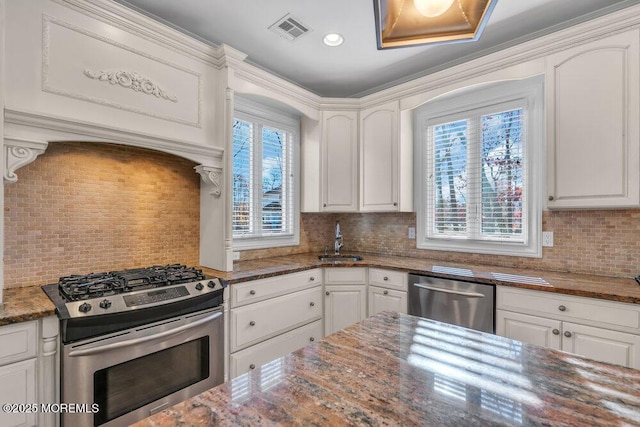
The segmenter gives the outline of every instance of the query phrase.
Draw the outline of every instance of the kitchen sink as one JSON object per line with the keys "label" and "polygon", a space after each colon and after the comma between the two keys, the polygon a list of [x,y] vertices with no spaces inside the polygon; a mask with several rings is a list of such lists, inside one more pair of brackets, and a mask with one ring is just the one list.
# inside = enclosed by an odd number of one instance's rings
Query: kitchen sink
{"label": "kitchen sink", "polygon": [[325,262],[352,262],[364,260],[361,256],[353,255],[321,255],[318,257],[320,261]]}

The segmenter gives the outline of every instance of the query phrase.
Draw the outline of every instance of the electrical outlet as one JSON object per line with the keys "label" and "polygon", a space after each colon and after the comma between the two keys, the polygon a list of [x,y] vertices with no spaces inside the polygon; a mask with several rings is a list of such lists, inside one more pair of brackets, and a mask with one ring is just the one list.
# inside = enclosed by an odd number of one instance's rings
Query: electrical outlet
{"label": "electrical outlet", "polygon": [[553,232],[543,232],[542,235],[542,246],[545,247],[553,247],[554,245],[554,239]]}
{"label": "electrical outlet", "polygon": [[415,239],[416,237],[415,227],[409,227],[408,230],[408,238],[411,239]]}
{"label": "electrical outlet", "polygon": [[240,252],[238,251],[236,251],[232,253],[232,259],[235,261],[240,260]]}

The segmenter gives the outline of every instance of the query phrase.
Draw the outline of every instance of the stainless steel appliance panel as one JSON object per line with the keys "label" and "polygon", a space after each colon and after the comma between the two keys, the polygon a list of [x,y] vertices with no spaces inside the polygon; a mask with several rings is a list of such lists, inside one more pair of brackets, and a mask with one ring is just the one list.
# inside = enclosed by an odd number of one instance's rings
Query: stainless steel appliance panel
{"label": "stainless steel appliance panel", "polygon": [[408,312],[412,315],[431,319],[485,332],[495,333],[495,286],[491,285],[409,274],[408,306]]}
{"label": "stainless steel appliance panel", "polygon": [[145,325],[104,336],[63,345],[62,400],[98,409],[79,413],[62,413],[62,426],[67,427],[102,426],[107,427],[128,425],[181,401],[221,384],[224,380],[224,360],[223,347],[224,325],[222,307],[220,307]]}

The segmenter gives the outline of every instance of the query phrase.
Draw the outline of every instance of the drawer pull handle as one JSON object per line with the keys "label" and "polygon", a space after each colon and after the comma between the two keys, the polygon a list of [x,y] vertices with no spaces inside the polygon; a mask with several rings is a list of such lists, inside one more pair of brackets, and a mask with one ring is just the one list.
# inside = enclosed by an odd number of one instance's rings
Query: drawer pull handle
{"label": "drawer pull handle", "polygon": [[313,282],[314,280],[315,282],[315,277],[311,276],[309,280]]}
{"label": "drawer pull handle", "polygon": [[254,365],[256,364],[252,364],[248,367],[252,370],[255,369],[256,366]]}
{"label": "drawer pull handle", "polygon": [[314,337],[310,337],[309,340],[310,342],[314,342],[315,340],[315,338]]}
{"label": "drawer pull handle", "polygon": [[383,295],[388,295],[388,290],[384,290],[383,293]]}
{"label": "drawer pull handle", "polygon": [[563,311],[562,312],[566,311],[566,307],[563,305],[561,305],[558,307],[559,311]]}
{"label": "drawer pull handle", "polygon": [[566,331],[565,333],[564,331],[564,336],[568,338],[570,338],[572,335],[572,333],[568,331]]}
{"label": "drawer pull handle", "polygon": [[315,304],[312,300],[312,302],[310,302],[310,306],[312,307],[316,305]]}
{"label": "drawer pull handle", "polygon": [[324,293],[328,296],[331,294],[329,293],[331,292],[327,291]]}
{"label": "drawer pull handle", "polygon": [[560,333],[561,332],[557,329],[553,329],[552,332],[554,335],[559,335]]}
{"label": "drawer pull handle", "polygon": [[250,290],[250,295],[255,295],[256,293],[256,291],[254,290]]}
{"label": "drawer pull handle", "polygon": [[390,279],[386,276],[384,276],[383,280],[386,281],[388,281]]}
{"label": "drawer pull handle", "polygon": [[251,326],[255,326],[256,322],[255,324],[255,321],[250,321],[249,324]]}

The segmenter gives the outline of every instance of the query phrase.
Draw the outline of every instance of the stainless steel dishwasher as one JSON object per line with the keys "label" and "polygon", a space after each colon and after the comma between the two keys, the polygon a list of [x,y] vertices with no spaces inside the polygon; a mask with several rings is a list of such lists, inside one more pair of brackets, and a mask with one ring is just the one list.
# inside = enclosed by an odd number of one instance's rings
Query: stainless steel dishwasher
{"label": "stainless steel dishwasher", "polygon": [[495,296],[495,286],[491,285],[410,274],[409,277],[408,310],[411,315],[427,318],[485,332],[495,333],[495,312],[494,308]]}

